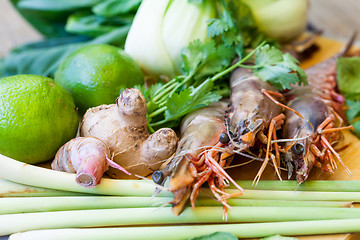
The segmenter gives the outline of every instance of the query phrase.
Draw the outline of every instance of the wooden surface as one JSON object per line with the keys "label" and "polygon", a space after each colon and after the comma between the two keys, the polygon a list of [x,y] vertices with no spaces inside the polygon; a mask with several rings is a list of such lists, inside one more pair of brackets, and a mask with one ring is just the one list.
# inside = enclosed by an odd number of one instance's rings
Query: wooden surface
{"label": "wooden surface", "polygon": [[[349,37],[354,30],[360,30],[360,1],[354,0],[310,0],[311,7],[309,14],[309,20],[314,27],[324,31],[323,35],[337,40],[344,41]],[[0,57],[5,56],[12,47],[20,45],[27,42],[35,41],[41,39],[41,35],[29,26],[17,13],[12,7],[8,0],[0,0]],[[312,179],[353,179],[360,180],[360,163],[356,160],[360,160],[360,141],[353,135],[346,133],[345,143],[351,143],[350,147],[341,152],[341,156],[353,173],[350,177],[340,165],[335,174],[321,174],[317,171],[313,172]],[[321,61],[331,56],[341,48],[342,44],[328,39],[321,39],[321,50],[309,61],[302,64],[305,67]],[[360,235],[356,234],[338,234],[334,235],[299,237],[302,240],[308,240],[312,239],[321,240],[329,239],[331,240],[360,239]],[[248,172],[248,175],[242,177],[246,179],[253,178],[253,174],[254,170],[247,171],[243,169],[241,172]],[[265,178],[274,179],[274,175],[269,166]],[[258,169],[259,162],[245,166],[244,168]]]}

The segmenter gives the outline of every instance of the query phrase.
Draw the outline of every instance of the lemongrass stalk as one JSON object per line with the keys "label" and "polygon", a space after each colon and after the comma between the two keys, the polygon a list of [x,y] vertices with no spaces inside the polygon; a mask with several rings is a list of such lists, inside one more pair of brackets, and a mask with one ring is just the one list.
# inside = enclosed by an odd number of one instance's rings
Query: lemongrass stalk
{"label": "lemongrass stalk", "polygon": [[[153,207],[166,205],[170,206],[169,202],[173,199],[172,198],[166,197],[159,197],[155,198],[147,197],[125,197],[103,196],[77,196],[73,197],[44,197],[38,198],[28,197],[6,198],[0,198],[0,214],[28,213],[39,212],[64,211],[77,210],[105,209],[124,208],[132,208]],[[207,202],[207,204],[216,204],[216,200],[212,202]]]}
{"label": "lemongrass stalk", "polygon": [[297,181],[293,180],[277,181],[279,180],[260,180],[256,187],[253,185],[253,181],[245,180],[240,180],[235,182],[245,189],[251,189],[255,190],[259,189],[264,190],[292,191],[306,191],[339,192],[360,192],[360,181],[352,180],[354,181],[344,181],[322,180],[318,180],[306,181],[300,185]]}
{"label": "lemongrass stalk", "polygon": [[[0,165],[5,167],[0,167],[0,177],[18,183],[38,187],[66,191],[95,194],[119,196],[152,196],[155,190],[155,185],[152,181],[140,180],[124,180],[102,179],[100,184],[93,188],[86,188],[79,185],[75,182],[75,174],[56,171],[20,162],[0,154]],[[360,192],[320,192],[290,191],[246,190],[240,198],[251,199],[268,199],[291,200],[306,200],[339,201],[356,201],[360,202]],[[159,196],[172,196],[172,194],[166,191],[162,191]],[[228,193],[234,193],[238,190],[228,189]],[[204,191],[206,196],[210,195],[206,188]]]}
{"label": "lemongrass stalk", "polygon": [[[222,219],[223,207],[198,207],[194,209],[188,208],[179,216],[176,216],[172,213],[170,208],[134,208],[112,209],[90,210],[63,211],[53,212],[29,213],[0,215],[0,231],[0,235],[6,235],[22,231],[45,229],[87,227],[123,226],[151,224],[169,224],[212,223],[220,223],[225,221]],[[228,211],[227,220],[228,223],[235,222],[260,222],[283,221],[320,220],[333,219],[360,219],[360,209],[354,208],[332,208],[276,207],[233,207]]]}
{"label": "lemongrass stalk", "polygon": [[[76,196],[74,197],[43,197],[39,198],[29,197],[0,198],[0,214],[10,214],[21,213],[42,212],[61,211],[80,210],[103,209],[124,208],[138,208],[164,206],[171,206],[169,202],[173,199],[172,198],[166,197],[158,197],[154,198],[148,197],[124,197],[102,196]],[[229,199],[228,204],[232,206],[277,207],[331,207],[338,208],[351,206],[351,202],[321,201],[290,201],[268,200],[238,199]],[[196,206],[221,206],[221,203],[211,198],[201,198],[196,200]]]}
{"label": "lemongrass stalk", "polygon": [[[260,207],[316,207],[339,208],[348,208],[352,206],[352,201],[297,201],[275,200],[269,200],[247,199],[242,199],[232,198],[227,200],[227,203],[232,207],[237,206]],[[196,206],[213,206],[220,205],[222,204],[212,199],[206,198],[201,198],[196,200]]]}
{"label": "lemongrass stalk", "polygon": [[356,232],[360,232],[360,219],[345,219],[343,220],[333,220],[282,222],[260,223],[230,224],[202,225],[168,226],[144,227],[101,228],[71,229],[39,230],[13,234],[8,240],[27,240],[31,239],[42,240],[88,240],[111,239],[154,240],[162,239],[173,240],[187,239],[216,232],[228,232],[233,234],[239,238],[257,238],[270,236],[279,234],[280,235],[294,236],[299,235],[331,234]]}
{"label": "lemongrass stalk", "polygon": [[[246,199],[281,200],[287,200],[308,201],[345,201],[360,202],[360,192],[320,192],[298,191],[283,191],[261,190],[245,190],[242,196],[235,197],[238,198]],[[236,189],[227,189],[226,192],[231,194],[236,193],[239,191]],[[204,190],[206,195],[210,194],[210,191],[208,189]],[[199,195],[202,196],[202,194]]]}
{"label": "lemongrass stalk", "polygon": [[[76,175],[72,173],[61,172],[48,169],[20,162],[0,154],[0,177],[18,183],[38,187],[67,191],[96,194],[122,196],[151,196],[154,192],[156,187],[152,181],[126,180],[116,180],[103,178],[100,184],[93,188],[85,188],[76,183],[75,178]],[[160,194],[170,196],[171,194],[165,191]]]}
{"label": "lemongrass stalk", "polygon": [[63,191],[48,189],[30,186],[24,185],[9,181],[5,179],[0,179],[0,197],[20,197],[24,196],[29,197],[35,197],[56,196],[71,196],[86,195],[80,193]]}

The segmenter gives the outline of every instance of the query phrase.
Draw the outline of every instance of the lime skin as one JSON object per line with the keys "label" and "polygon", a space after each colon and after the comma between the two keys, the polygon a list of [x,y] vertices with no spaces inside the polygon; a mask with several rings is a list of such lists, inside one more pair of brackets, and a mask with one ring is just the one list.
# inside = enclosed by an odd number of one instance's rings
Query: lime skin
{"label": "lime skin", "polygon": [[62,85],[65,89],[71,93],[74,98],[76,106],[79,108],[80,113],[84,113],[89,108],[104,104],[109,104],[114,103],[116,99],[120,94],[121,90],[135,86],[144,84],[144,77],[140,69],[134,60],[126,53],[122,49],[112,46],[104,44],[97,44],[85,46],[75,51],[63,60],[55,74],[55,81]]}
{"label": "lime skin", "polygon": [[73,98],[62,86],[54,82],[52,79],[35,75],[16,75],[0,79],[0,154],[10,157],[23,162],[32,164],[46,161],[54,158],[57,151],[61,146],[76,135],[79,122],[79,118]]}

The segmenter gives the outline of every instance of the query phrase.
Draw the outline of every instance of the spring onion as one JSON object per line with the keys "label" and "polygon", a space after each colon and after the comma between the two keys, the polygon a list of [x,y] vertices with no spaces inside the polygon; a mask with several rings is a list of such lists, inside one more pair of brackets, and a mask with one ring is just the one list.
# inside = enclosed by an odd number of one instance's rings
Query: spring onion
{"label": "spring onion", "polygon": [[197,4],[182,0],[143,0],[137,12],[127,37],[124,49],[139,65],[146,74],[153,76],[166,75],[172,77],[181,72],[181,50],[194,40],[199,38],[202,42],[207,36],[206,28],[208,20],[216,16],[216,10],[214,2],[210,0],[206,0],[201,4]]}

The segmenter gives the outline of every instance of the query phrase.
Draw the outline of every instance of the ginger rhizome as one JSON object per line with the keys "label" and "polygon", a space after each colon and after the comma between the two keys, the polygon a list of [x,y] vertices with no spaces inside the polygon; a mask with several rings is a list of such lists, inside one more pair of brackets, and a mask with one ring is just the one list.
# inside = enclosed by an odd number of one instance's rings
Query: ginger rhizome
{"label": "ginger rhizome", "polygon": [[[126,89],[121,94],[116,101],[116,104],[104,105],[88,109],[81,122],[80,131],[80,136],[94,136],[104,141],[109,148],[115,162],[125,168],[129,173],[145,176],[158,169],[164,161],[170,157],[175,152],[178,139],[175,132],[169,128],[163,128],[150,135],[147,129],[147,121],[146,117],[147,109],[145,99],[138,89]],[[107,172],[110,177],[117,178],[121,178],[128,177],[123,172],[111,167]]]}

